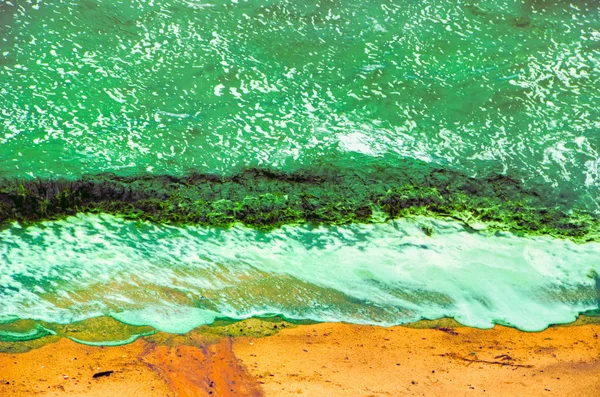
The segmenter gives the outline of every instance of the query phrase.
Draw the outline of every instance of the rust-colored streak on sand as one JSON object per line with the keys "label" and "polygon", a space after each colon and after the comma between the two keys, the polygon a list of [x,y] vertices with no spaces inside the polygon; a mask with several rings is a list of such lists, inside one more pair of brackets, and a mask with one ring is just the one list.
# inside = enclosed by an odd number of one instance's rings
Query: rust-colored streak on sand
{"label": "rust-colored streak on sand", "polygon": [[172,390],[177,391],[177,396],[189,397],[209,395],[226,397],[233,396],[248,396],[257,397],[262,395],[256,383],[245,371],[233,354],[231,347],[231,340],[223,339],[219,343],[201,348],[190,346],[169,347],[165,346],[154,346],[142,356],[142,360],[159,373],[169,384]]}
{"label": "rust-colored streak on sand", "polygon": [[[108,397],[149,396],[174,397],[203,396],[262,396],[258,385],[244,370],[232,352],[230,339],[224,339],[218,343],[201,348],[185,345],[174,347],[154,344],[141,340],[128,345],[103,348],[78,344],[67,339],[23,354],[0,354],[0,396],[29,396],[34,395],[57,396],[104,396]],[[94,378],[93,375],[105,371],[114,371],[111,375]]]}
{"label": "rust-colored streak on sand", "polygon": [[[503,327],[487,330],[466,328],[413,329],[402,327],[385,328],[342,324],[317,324],[282,330],[276,335],[260,338],[222,338],[219,343],[207,345],[199,344],[200,335],[192,334],[161,343],[140,340],[128,345],[102,348],[78,344],[67,339],[21,354],[0,354],[0,396],[159,396],[319,396],[508,396],[600,396],[600,325],[590,325],[552,328],[540,333],[526,333]],[[107,376],[93,378],[94,373],[114,371]]]}

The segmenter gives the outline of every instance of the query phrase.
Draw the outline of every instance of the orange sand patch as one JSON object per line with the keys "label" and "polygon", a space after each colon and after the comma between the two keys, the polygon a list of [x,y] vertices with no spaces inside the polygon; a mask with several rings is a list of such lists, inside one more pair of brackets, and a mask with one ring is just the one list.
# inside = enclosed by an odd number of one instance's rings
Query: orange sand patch
{"label": "orange sand patch", "polygon": [[[142,340],[125,346],[113,347],[95,347],[78,344],[67,339],[62,339],[58,342],[25,353],[17,354],[0,354],[0,396],[33,396],[37,395],[52,396],[162,396],[177,396],[168,387],[163,380],[154,373],[152,369],[140,361],[147,347]],[[93,378],[96,373],[109,370],[116,371],[107,377]]]}
{"label": "orange sand patch", "polygon": [[321,324],[284,330],[276,335],[261,339],[236,339],[232,350],[246,365],[250,373],[259,380],[267,396],[472,396],[600,396],[600,325],[552,328],[540,333],[525,333],[501,326],[491,330],[480,330],[465,327],[441,330],[397,327],[389,328],[334,324]]}
{"label": "orange sand patch", "polygon": [[[101,347],[81,345],[64,338],[56,343],[23,354],[0,354],[0,396],[101,396],[105,397],[154,396],[166,397],[185,396],[261,396],[258,384],[245,372],[233,355],[229,338],[218,343],[201,348],[190,346],[173,347],[158,345],[141,340],[125,346]],[[105,371],[114,371],[111,375],[94,378],[94,374]]]}
{"label": "orange sand patch", "polygon": [[[318,324],[286,329],[275,335],[261,338],[223,338],[218,343],[205,345],[195,333],[158,342],[139,340],[129,345],[103,348],[78,344],[67,339],[21,354],[0,353],[0,396],[180,396],[413,396],[507,396],[600,396],[600,325],[590,325],[552,328],[540,333],[525,333],[502,327],[484,331],[465,327],[437,329],[386,328],[340,324]],[[108,376],[93,378],[94,374],[104,371],[115,371]]]}

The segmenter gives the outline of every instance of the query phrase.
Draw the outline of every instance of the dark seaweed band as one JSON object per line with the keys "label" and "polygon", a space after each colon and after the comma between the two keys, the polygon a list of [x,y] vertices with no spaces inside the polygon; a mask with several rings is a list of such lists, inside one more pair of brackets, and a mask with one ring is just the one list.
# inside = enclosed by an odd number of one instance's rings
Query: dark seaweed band
{"label": "dark seaweed band", "polygon": [[74,179],[0,180],[0,224],[16,221],[26,224],[43,220],[52,220],[79,213],[105,213],[118,215],[124,218],[172,224],[189,224],[226,227],[236,222],[266,230],[286,224],[308,223],[338,225],[356,222],[362,223],[413,215],[446,216],[461,220],[468,224],[484,223],[493,229],[505,229],[530,234],[547,234],[581,241],[596,240],[599,222],[596,214],[570,209],[569,198],[546,187],[526,187],[518,180],[504,175],[492,174],[485,177],[473,178],[451,170],[407,161],[399,167],[372,167],[367,170],[325,167],[287,172],[265,169],[247,169],[229,177],[195,173],[180,177],[147,175],[121,176],[110,174],[87,175]]}

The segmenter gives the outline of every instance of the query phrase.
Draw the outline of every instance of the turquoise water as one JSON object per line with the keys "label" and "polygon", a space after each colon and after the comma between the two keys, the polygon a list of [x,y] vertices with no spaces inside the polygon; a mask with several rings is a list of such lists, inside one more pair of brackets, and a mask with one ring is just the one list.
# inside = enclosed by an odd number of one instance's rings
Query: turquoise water
{"label": "turquoise water", "polygon": [[5,246],[0,255],[5,264],[0,271],[5,315],[51,322],[67,323],[107,314],[132,325],[149,325],[168,332],[184,332],[220,317],[237,318],[281,314],[288,318],[388,325],[410,322],[425,318],[453,317],[464,324],[484,328],[500,323],[531,331],[544,329],[548,324],[572,322],[578,314],[599,307],[592,271],[600,273],[600,243],[580,244],[548,237],[517,237],[508,233],[473,233],[457,222],[424,218],[406,219],[389,223],[340,227],[286,226],[276,231],[265,233],[240,226],[227,230],[190,227],[185,228],[124,221],[111,216],[80,215],[63,221],[43,223],[29,228],[13,227],[0,234]]}
{"label": "turquoise water", "polygon": [[[184,175],[191,172],[232,175],[247,167],[292,171],[322,168],[358,173],[369,167],[400,167],[407,158],[477,179],[495,173],[554,191],[567,212],[582,211],[599,217],[600,171],[600,9],[596,1],[310,1],[127,1],[73,0],[42,1],[0,0],[0,177],[23,179],[62,177],[74,179],[109,171],[118,175]],[[473,231],[487,226],[460,216],[377,221],[375,212],[368,223],[339,226],[291,225],[266,233],[238,226],[228,229],[149,224],[100,215],[85,215],[26,227],[12,224],[0,231],[0,319],[24,318],[65,323],[107,314],[130,324],[146,324],[177,333],[221,317],[242,318],[265,314],[283,314],[289,318],[386,324],[449,316],[479,328],[501,323],[536,331],[552,323],[572,321],[578,313],[599,307],[592,269],[598,272],[598,242],[579,244],[552,236],[527,237],[512,232]]]}
{"label": "turquoise water", "polygon": [[376,158],[385,153],[449,165],[476,174],[487,168],[524,172],[531,178],[541,177],[549,183],[588,188],[597,198],[600,103],[598,88],[600,53],[600,15],[596,1],[470,1],[238,1],[104,1],[62,0],[49,2],[3,1],[0,59],[0,106],[2,110],[0,170],[7,175],[77,174],[98,171],[176,173],[191,169],[222,173],[246,165],[288,167],[326,159],[341,161],[361,152]]}

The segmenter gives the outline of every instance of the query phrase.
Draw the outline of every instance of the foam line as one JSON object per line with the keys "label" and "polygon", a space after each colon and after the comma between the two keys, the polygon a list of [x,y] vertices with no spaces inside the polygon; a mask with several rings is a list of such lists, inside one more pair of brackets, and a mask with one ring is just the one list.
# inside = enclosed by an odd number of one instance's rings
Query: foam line
{"label": "foam line", "polygon": [[17,226],[0,232],[3,244],[0,248],[0,316],[63,323],[107,315],[133,325],[149,325],[164,331],[180,333],[222,317],[238,319],[279,313],[287,318],[388,325],[407,323],[423,318],[452,317],[467,325],[486,328],[498,323],[529,331],[541,330],[551,324],[572,322],[581,312],[598,309],[597,287],[594,275],[600,272],[600,243],[578,244],[566,239],[518,236],[505,232],[473,232],[456,221],[417,217],[377,224],[334,226],[285,226],[267,233],[239,225],[231,228],[179,227],[127,221],[108,215],[80,215],[56,222],[46,222],[25,229]]}

